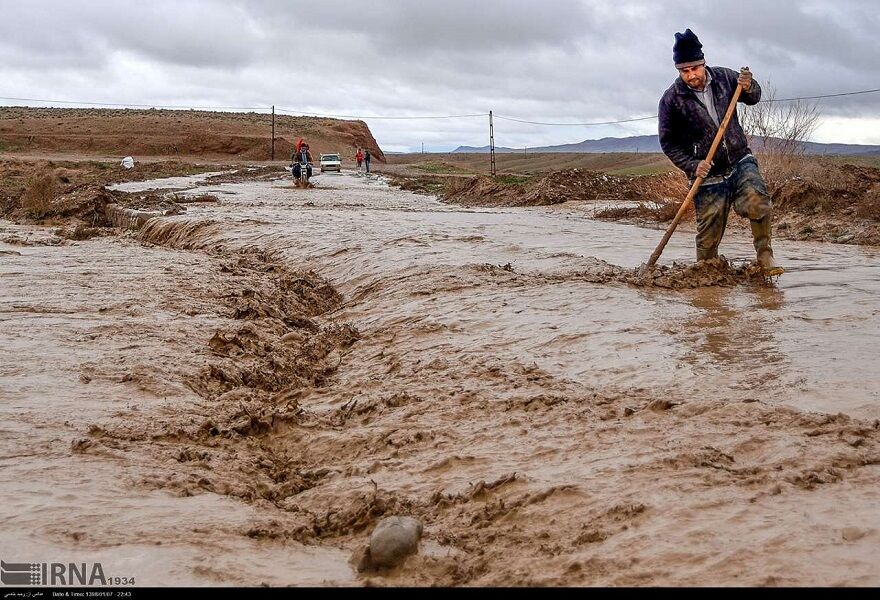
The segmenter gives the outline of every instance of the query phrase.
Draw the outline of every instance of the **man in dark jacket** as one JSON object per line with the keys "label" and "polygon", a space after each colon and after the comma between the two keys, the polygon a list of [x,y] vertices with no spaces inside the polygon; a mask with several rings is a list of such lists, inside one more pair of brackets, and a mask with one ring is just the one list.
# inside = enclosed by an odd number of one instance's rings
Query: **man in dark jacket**
{"label": "man in dark jacket", "polygon": [[291,158],[291,166],[294,179],[299,179],[301,174],[302,167],[305,166],[307,179],[311,178],[313,172],[312,165],[313,160],[310,152],[309,145],[300,139],[297,144]]}
{"label": "man in dark jacket", "polygon": [[758,263],[766,275],[779,275],[784,271],[775,262],[771,245],[771,216],[772,204],[764,181],[735,111],[711,163],[705,160],[738,83],[744,88],[738,100],[748,105],[756,104],[761,98],[761,88],[746,68],[738,74],[727,67],[706,67],[701,44],[695,34],[689,28],[683,33],[675,33],[673,59],[680,76],[664,93],[659,106],[659,138],[664,154],[693,181],[697,176],[705,178],[694,199],[697,222],[696,247],[698,261],[716,257],[731,207],[741,216],[750,219]]}

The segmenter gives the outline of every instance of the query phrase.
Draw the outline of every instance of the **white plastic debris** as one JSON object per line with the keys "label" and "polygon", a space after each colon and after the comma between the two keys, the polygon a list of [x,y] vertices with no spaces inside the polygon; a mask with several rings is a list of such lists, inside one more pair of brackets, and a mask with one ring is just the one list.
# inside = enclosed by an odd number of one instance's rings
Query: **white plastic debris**
{"label": "white plastic debris", "polygon": [[122,166],[127,169],[130,169],[134,167],[134,161],[133,157],[129,156],[127,156],[122,160],[121,165]]}

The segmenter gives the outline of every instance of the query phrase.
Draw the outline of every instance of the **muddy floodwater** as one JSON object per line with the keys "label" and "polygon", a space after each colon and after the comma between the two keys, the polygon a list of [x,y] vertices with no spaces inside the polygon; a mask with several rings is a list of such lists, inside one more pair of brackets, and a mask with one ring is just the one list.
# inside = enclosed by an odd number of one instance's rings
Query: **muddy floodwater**
{"label": "muddy floodwater", "polygon": [[[182,194],[216,194],[217,203],[188,204],[186,214],[151,220],[139,234],[62,243],[49,232],[0,222],[0,316],[0,544],[5,562],[101,561],[109,576],[137,576],[139,585],[398,585],[732,585],[880,585],[875,555],[880,548],[880,362],[880,251],[867,247],[774,241],[777,258],[788,270],[778,281],[696,287],[640,285],[623,275],[646,261],[663,231],[592,220],[582,206],[469,210],[389,187],[380,178],[344,173],[317,175],[314,189],[296,190],[289,178],[211,185],[205,177],[120,185],[124,191],[191,187]],[[413,515],[426,525],[421,551],[398,570],[360,575],[348,561],[380,517],[392,514]],[[736,264],[753,258],[750,238],[729,231],[720,251]],[[693,234],[675,234],[660,262],[693,262]]]}
{"label": "muddy floodwater", "polygon": [[[194,245],[257,246],[282,252],[292,264],[321,272],[347,297],[356,298],[373,289],[362,306],[350,301],[346,315],[369,328],[385,319],[406,318],[455,324],[461,335],[451,335],[444,341],[464,352],[484,351],[515,361],[535,362],[552,374],[594,385],[649,388],[683,396],[696,393],[734,400],[749,398],[789,404],[806,409],[880,417],[880,374],[875,356],[880,339],[880,250],[865,247],[776,241],[775,248],[788,273],[772,287],[705,288],[678,292],[660,292],[618,285],[601,286],[579,281],[578,274],[595,268],[590,256],[626,268],[645,263],[663,232],[586,219],[572,209],[462,209],[384,186],[379,180],[326,174],[316,179],[318,188],[301,192],[281,183],[245,183],[204,190],[224,192],[222,205],[191,209],[184,220],[207,219],[223,222],[221,228],[186,241]],[[501,285],[470,283],[463,289],[430,289],[430,280],[461,276],[482,264],[509,265],[515,273],[540,277]],[[693,261],[693,235],[682,233],[673,238],[661,262]],[[751,260],[755,255],[749,239],[731,232],[721,250],[729,259]],[[431,292],[412,298],[413,283]]]}

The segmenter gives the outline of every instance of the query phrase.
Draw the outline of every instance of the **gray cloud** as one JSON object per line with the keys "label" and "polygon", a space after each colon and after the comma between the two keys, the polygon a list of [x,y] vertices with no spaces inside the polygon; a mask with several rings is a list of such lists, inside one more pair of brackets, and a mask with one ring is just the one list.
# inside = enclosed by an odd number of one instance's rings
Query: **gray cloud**
{"label": "gray cloud", "polygon": [[[690,27],[700,36],[709,62],[735,68],[748,64],[761,82],[770,81],[782,98],[880,87],[880,38],[876,35],[880,22],[873,1],[840,0],[836,2],[744,0],[733,4],[691,0],[656,2],[628,0],[583,2],[506,0],[410,2],[403,0],[310,3],[275,0],[230,3],[213,0],[162,2],[139,5],[98,1],[85,3],[0,1],[4,16],[0,26],[0,95],[129,103],[226,106],[278,106],[324,114],[401,115],[481,113],[489,111],[532,120],[560,122],[602,121],[654,114],[659,96],[676,76],[670,56],[674,32]],[[433,148],[486,143],[486,120],[389,121],[367,120],[382,145],[391,149],[418,148],[423,140]],[[569,142],[591,137],[655,132],[656,122],[600,127],[539,127],[508,122],[498,122],[498,144],[519,146]],[[840,98],[820,104],[824,117],[880,119],[880,94]],[[866,126],[858,135],[880,144],[880,132]]]}

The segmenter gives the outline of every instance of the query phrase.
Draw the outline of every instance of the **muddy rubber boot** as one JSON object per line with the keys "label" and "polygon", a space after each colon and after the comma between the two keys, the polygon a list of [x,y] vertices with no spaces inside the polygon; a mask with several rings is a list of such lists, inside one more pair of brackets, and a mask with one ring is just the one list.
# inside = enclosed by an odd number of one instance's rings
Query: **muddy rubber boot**
{"label": "muddy rubber boot", "polygon": [[771,217],[768,215],[760,220],[751,220],[751,226],[754,240],[754,244],[757,254],[757,261],[762,270],[763,274],[767,277],[778,276],[784,273],[784,269],[775,262],[773,251],[771,245]]}
{"label": "muddy rubber boot", "polygon": [[698,247],[696,251],[697,261],[711,260],[718,257],[717,248],[707,249],[700,248]]}

